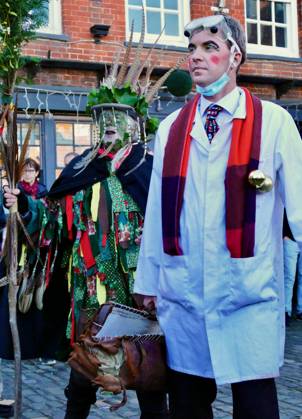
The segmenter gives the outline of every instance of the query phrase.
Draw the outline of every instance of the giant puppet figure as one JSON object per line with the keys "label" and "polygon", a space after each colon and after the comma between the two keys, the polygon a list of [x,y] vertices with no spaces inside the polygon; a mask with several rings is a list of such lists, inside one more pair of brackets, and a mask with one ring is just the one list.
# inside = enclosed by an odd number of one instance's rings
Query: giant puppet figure
{"label": "giant puppet figure", "polygon": [[[25,277],[19,297],[19,305],[25,310],[34,300],[39,307],[43,305],[43,292],[55,284],[68,283],[71,304],[67,329],[68,336],[74,343],[83,317],[89,317],[99,305],[108,300],[130,306],[134,304],[132,293],[136,266],[143,225],[143,220],[153,159],[146,146],[147,138],[157,130],[157,118],[149,118],[148,106],[172,70],[155,83],[151,83],[149,70],[142,82],[139,78],[150,56],[144,61],[141,56],[143,37],[133,63],[130,67],[131,40],[121,67],[117,61],[113,66],[110,73],[103,81],[99,89],[92,92],[87,100],[97,127],[97,136],[93,147],[71,161],[53,185],[44,201],[27,199],[18,191],[6,190],[5,199],[8,207],[18,199],[19,210],[27,224],[29,234],[39,231],[37,258],[33,257],[31,247],[27,246],[28,254],[21,259]],[[95,391],[87,380],[73,372],[66,393],[68,400],[66,418],[86,418],[91,405],[95,400]],[[166,418],[166,399],[164,394],[138,394],[143,418]],[[53,287],[54,302],[59,288]],[[58,326],[60,322],[60,316],[56,315]]]}

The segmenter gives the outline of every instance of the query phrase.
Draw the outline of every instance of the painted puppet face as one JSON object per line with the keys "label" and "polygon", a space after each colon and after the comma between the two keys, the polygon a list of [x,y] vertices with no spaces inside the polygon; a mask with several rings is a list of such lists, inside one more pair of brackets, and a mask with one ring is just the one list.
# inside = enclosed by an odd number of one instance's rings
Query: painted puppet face
{"label": "painted puppet face", "polygon": [[130,137],[132,142],[137,140],[138,136],[138,125],[136,121],[125,112],[119,110],[111,109],[103,110],[99,119],[100,138],[103,144],[107,147],[111,144],[114,144],[114,150],[118,150],[120,148],[128,142]]}
{"label": "painted puppet face", "polygon": [[224,72],[228,72],[230,65],[231,57],[230,59],[231,52],[227,42],[223,41],[223,36],[219,30],[217,34],[213,34],[209,31],[203,30],[194,33],[190,41],[189,48],[189,70],[194,83],[203,87],[207,86],[220,78]]}

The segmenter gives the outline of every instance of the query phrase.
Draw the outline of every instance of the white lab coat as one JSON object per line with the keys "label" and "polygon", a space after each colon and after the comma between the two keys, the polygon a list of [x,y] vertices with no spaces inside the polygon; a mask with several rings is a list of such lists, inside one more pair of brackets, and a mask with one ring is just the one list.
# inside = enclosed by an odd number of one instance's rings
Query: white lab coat
{"label": "white lab coat", "polygon": [[[294,122],[288,112],[273,103],[263,101],[262,138],[259,169],[273,178],[274,187],[271,192],[258,194],[256,200],[255,257],[239,259],[232,259],[226,246],[225,221],[225,196],[224,181],[230,145],[232,123],[222,125],[210,146],[205,133],[200,113],[196,112],[195,120],[191,133],[192,141],[180,223],[181,229],[181,246],[184,252],[184,256],[169,256],[162,251],[161,180],[164,152],[169,130],[179,111],[168,116],[160,125],[155,143],[154,163],[144,227],[144,231],[135,284],[135,292],[146,295],[157,295],[157,314],[167,342],[167,359],[169,367],[177,371],[205,377],[214,377],[219,384],[278,376],[283,360],[285,331],[284,322],[282,230],[283,202],[286,208],[291,229],[299,246],[302,251],[302,184],[301,180],[302,158],[302,142]],[[245,118],[245,95],[240,89],[240,100],[233,117]]]}

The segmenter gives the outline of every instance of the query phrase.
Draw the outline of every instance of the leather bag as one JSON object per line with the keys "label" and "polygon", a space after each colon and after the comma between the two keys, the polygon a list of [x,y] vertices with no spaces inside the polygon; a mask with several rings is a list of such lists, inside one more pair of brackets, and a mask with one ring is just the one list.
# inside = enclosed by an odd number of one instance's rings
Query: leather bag
{"label": "leather bag", "polygon": [[[123,393],[123,400],[119,404],[111,406],[110,410],[115,410],[125,404],[127,400],[126,389],[145,391],[166,391],[167,381],[166,352],[163,334],[154,334],[158,326],[156,319],[146,312],[134,309],[114,303],[106,303],[100,307],[84,331],[75,345],[68,361],[71,367],[89,379],[94,384],[100,386],[102,390],[111,392],[115,394]],[[129,321],[129,313],[143,319],[148,319],[151,326],[150,333],[142,333],[120,336],[100,336],[113,313],[116,307],[124,318]],[[133,323],[134,330],[137,323]],[[120,322],[124,322],[122,316]]]}

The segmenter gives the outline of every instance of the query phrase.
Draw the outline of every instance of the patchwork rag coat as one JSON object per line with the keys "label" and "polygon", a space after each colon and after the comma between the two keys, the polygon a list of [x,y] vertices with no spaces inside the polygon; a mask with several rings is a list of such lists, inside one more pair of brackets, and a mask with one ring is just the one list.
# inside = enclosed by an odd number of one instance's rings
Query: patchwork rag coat
{"label": "patchwork rag coat", "polygon": [[[52,187],[45,200],[29,200],[29,213],[25,216],[30,219],[27,228],[29,233],[39,232],[38,242],[34,254],[28,245],[27,254],[21,263],[30,265],[32,276],[37,278],[41,277],[46,288],[52,286],[53,294],[52,302],[54,313],[56,309],[56,293],[68,286],[71,303],[71,307],[68,324],[68,334],[73,342],[78,330],[80,319],[90,317],[98,306],[108,300],[131,306],[134,277],[134,272],[136,268],[143,223],[143,219],[152,167],[152,156],[147,154],[145,161],[134,171],[128,175],[128,171],[136,166],[141,161],[144,151],[142,145],[134,145],[130,154],[114,174],[110,171],[111,162],[110,158],[96,158],[81,172],[73,167],[90,151],[88,149],[83,156],[76,157],[63,171]],[[53,287],[53,283],[58,284],[57,288]]]}
{"label": "patchwork rag coat", "polygon": [[206,135],[200,111],[196,110],[191,131],[191,141],[188,167],[180,216],[180,232],[179,243],[183,253],[173,256],[163,251],[162,204],[162,178],[165,149],[171,126],[180,112],[174,112],[161,123],[155,143],[154,162],[147,205],[143,237],[136,276],[134,292],[157,297],[157,313],[161,327],[166,337],[169,367],[177,371],[199,376],[215,378],[218,384],[229,383],[277,376],[283,362],[285,329],[284,325],[282,228],[283,206],[286,207],[289,223],[298,245],[302,249],[301,173],[302,161],[302,141],[292,118],[285,110],[273,103],[262,101],[262,121],[259,169],[274,180],[274,188],[269,192],[256,194],[256,207],[254,255],[250,257],[231,257],[226,240],[226,221],[225,178],[230,147],[233,118],[246,119],[246,99],[244,91],[238,88],[236,104],[229,119],[223,124],[210,145]]}

